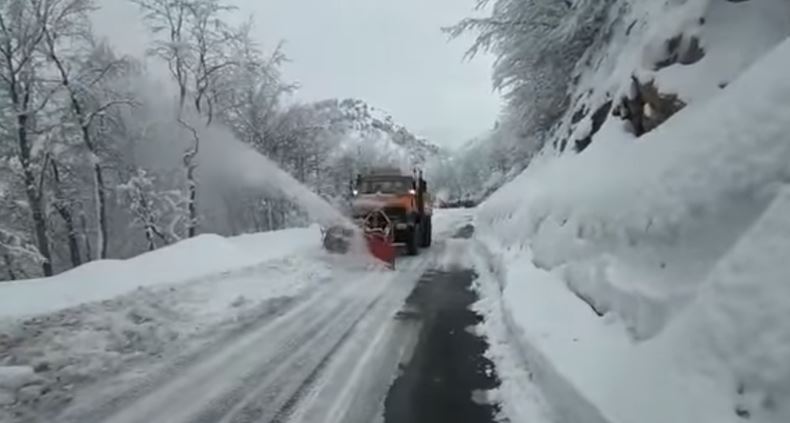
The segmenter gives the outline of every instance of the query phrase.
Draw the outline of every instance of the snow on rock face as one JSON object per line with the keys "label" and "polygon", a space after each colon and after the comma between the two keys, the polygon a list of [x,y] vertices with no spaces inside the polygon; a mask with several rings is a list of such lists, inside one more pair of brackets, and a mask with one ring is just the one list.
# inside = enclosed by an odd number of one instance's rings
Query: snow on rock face
{"label": "snow on rock face", "polygon": [[[670,308],[677,305],[676,298],[693,296],[695,288],[718,259],[763,211],[776,193],[777,184],[790,177],[790,145],[784,140],[790,125],[789,85],[781,70],[788,68],[785,43],[753,69],[711,99],[694,103],[637,142],[623,130],[622,123],[611,119],[604,124],[590,148],[582,154],[539,158],[519,178],[493,195],[481,210],[480,219],[506,245],[521,246],[528,242],[534,254],[535,263],[546,268],[555,268],[569,263],[586,261],[596,272],[569,270],[575,285],[585,285],[584,279],[624,293],[630,301],[643,296],[649,304],[662,297]],[[646,331],[645,336],[663,326],[663,322],[639,322],[637,316],[614,305],[639,333],[643,324],[654,329]],[[611,295],[602,294],[601,301],[611,301]]]}
{"label": "snow on rock face", "polygon": [[[607,135],[591,137],[589,128],[594,113],[608,102],[615,101],[612,115],[606,120],[630,122],[628,130],[638,136],[652,129],[654,125],[639,129],[641,120],[655,119],[651,114],[667,114],[658,120],[659,124],[679,110],[678,106],[706,100],[714,96],[790,34],[790,4],[784,0],[756,0],[743,2],[700,0],[676,0],[667,2],[628,0],[620,0],[613,6],[606,36],[598,41],[579,64],[576,71],[579,81],[572,96],[571,107],[560,122],[553,141],[556,147],[581,146],[595,141],[606,142]],[[634,101],[630,111],[624,105]],[[662,104],[655,99],[666,98]]]}
{"label": "snow on rock face", "polygon": [[[745,2],[719,1],[704,1],[705,9],[695,25],[680,34],[686,38],[695,37],[699,40],[700,47],[704,50],[704,57],[692,66],[677,65],[661,69],[656,75],[659,85],[667,92],[677,93],[687,101],[703,100],[714,95],[723,87],[731,82],[763,55],[790,34],[790,3],[783,0],[757,0]],[[702,79],[697,75],[706,75]]]}

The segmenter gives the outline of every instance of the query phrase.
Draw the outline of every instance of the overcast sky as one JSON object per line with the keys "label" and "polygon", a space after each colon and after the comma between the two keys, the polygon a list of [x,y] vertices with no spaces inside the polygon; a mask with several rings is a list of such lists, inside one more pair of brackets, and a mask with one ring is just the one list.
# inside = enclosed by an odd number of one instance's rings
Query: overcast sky
{"label": "overcast sky", "polygon": [[[285,78],[302,85],[296,96],[298,100],[356,97],[388,112],[414,132],[442,145],[455,147],[490,128],[499,112],[500,98],[491,90],[490,77],[491,58],[482,56],[469,62],[461,60],[469,39],[449,41],[439,29],[473,13],[474,0],[235,0],[240,17],[252,14],[255,20],[257,40],[265,47],[271,48],[280,40],[285,40],[285,51],[292,61],[284,68]],[[102,9],[97,12],[95,25],[98,32],[109,37],[118,48],[125,53],[140,56],[144,53],[147,32],[142,24],[136,7],[125,0],[99,0]]]}

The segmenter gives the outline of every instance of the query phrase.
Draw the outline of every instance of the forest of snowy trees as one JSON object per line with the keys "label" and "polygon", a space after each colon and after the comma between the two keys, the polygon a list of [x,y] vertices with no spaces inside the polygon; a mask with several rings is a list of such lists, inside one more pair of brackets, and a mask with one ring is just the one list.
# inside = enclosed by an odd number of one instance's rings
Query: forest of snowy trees
{"label": "forest of snowy trees", "polygon": [[[0,281],[50,275],[96,259],[127,257],[206,232],[231,234],[276,229],[302,222],[300,210],[272,191],[237,184],[203,169],[225,166],[205,151],[207,142],[216,151],[232,138],[251,146],[329,200],[340,202],[360,164],[396,157],[412,160],[402,154],[394,156],[373,143],[342,144],[350,131],[360,138],[390,136],[395,145],[404,144],[404,151],[423,151],[422,160],[435,153],[431,146],[391,122],[367,116],[368,128],[354,128],[358,113],[368,111],[363,102],[351,100],[285,106],[282,99],[297,88],[280,73],[286,57],[280,46],[263,46],[251,37],[252,21],[233,27],[226,18],[234,9],[226,0],[127,0],[138,6],[150,32],[149,65],[117,53],[91,29],[91,15],[98,6],[94,0],[7,0],[0,7],[0,201]],[[148,67],[160,67],[167,72],[154,72]]]}
{"label": "forest of snowy trees", "polygon": [[302,211],[276,192],[235,183],[205,170],[224,166],[206,150],[206,142],[215,150],[231,138],[253,147],[323,197],[341,207],[352,175],[371,165],[427,165],[434,190],[442,200],[481,199],[520,172],[559,130],[561,116],[572,103],[569,94],[577,64],[601,36],[602,21],[612,1],[478,0],[478,6],[491,11],[488,17],[467,19],[445,30],[451,37],[470,32],[478,36],[467,54],[490,52],[497,58],[492,81],[507,101],[499,122],[490,132],[448,156],[360,100],[331,100],[308,104],[285,104],[284,99],[298,88],[280,71],[287,55],[278,44],[264,46],[252,38],[252,20],[236,26],[227,23],[234,9],[227,0],[128,0],[138,7],[149,31],[148,61],[122,56],[91,30],[91,15],[98,6],[94,0],[8,0],[0,11],[0,137],[0,281],[48,275],[97,259],[124,258],[206,232],[229,234],[277,229],[307,222]]}

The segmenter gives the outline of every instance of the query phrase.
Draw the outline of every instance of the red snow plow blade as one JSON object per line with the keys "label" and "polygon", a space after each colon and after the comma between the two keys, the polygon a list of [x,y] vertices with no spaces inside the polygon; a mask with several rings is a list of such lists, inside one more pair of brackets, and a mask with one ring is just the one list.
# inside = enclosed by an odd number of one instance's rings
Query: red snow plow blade
{"label": "red snow plow blade", "polygon": [[396,253],[396,249],[394,245],[394,233],[391,221],[385,213],[379,210],[369,213],[363,220],[362,224],[368,249],[373,256],[386,263],[392,268],[394,268]]}
{"label": "red snow plow blade", "polygon": [[368,248],[371,254],[378,259],[388,264],[392,268],[394,268],[396,253],[396,249],[389,240],[379,234],[366,234],[366,239]]}

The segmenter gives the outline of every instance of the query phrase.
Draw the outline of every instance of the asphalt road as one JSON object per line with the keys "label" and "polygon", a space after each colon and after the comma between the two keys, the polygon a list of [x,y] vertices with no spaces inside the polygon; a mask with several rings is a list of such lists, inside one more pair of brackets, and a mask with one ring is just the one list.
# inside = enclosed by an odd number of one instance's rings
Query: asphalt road
{"label": "asphalt road", "polygon": [[476,274],[469,270],[451,270],[425,273],[408,299],[404,309],[399,315],[399,319],[419,321],[421,326],[419,340],[410,361],[389,391],[385,404],[385,423],[427,423],[448,422],[493,423],[497,408],[487,402],[485,392],[496,387],[498,383],[493,364],[483,355],[488,347],[485,340],[476,334],[473,328],[480,320],[480,316],[468,308],[478,299],[470,287]]}

